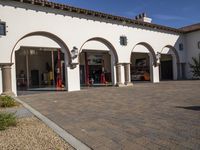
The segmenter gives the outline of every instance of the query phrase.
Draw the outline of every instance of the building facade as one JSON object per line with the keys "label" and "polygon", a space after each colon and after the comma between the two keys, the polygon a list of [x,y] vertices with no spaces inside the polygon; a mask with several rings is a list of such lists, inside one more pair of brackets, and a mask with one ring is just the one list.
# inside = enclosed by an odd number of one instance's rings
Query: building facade
{"label": "building facade", "polygon": [[107,85],[128,86],[137,81],[150,81],[154,83],[165,80],[191,79],[192,75],[188,63],[200,53],[200,24],[180,29],[176,29],[151,23],[151,19],[142,14],[135,19],[131,19],[73,7],[41,0],[0,0],[0,17],[1,25],[0,48],[0,93],[7,94],[17,94],[17,90],[48,88],[65,89],[68,91],[79,91],[81,86],[87,86],[94,85],[98,86]]}

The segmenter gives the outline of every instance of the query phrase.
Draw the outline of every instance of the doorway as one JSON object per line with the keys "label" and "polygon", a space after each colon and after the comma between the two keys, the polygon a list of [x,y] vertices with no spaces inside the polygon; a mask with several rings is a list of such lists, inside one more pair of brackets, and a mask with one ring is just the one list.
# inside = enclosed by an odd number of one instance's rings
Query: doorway
{"label": "doorway", "polygon": [[137,81],[150,81],[151,78],[150,73],[150,62],[148,53],[142,53],[136,52],[132,52],[131,59],[131,80],[132,82]]}
{"label": "doorway", "polygon": [[97,86],[112,85],[111,68],[111,57],[108,51],[97,51],[87,50],[83,50],[81,54],[80,55],[80,82],[81,86]]}
{"label": "doorway", "polygon": [[55,48],[33,47],[20,47],[20,49],[19,50],[15,52],[16,62],[16,72],[17,90],[36,90],[34,91],[41,90],[65,90],[65,62],[64,53],[62,53],[60,49]]}
{"label": "doorway", "polygon": [[172,56],[170,55],[163,55],[162,53],[160,63],[161,63],[160,66],[161,80],[173,80],[173,63]]}

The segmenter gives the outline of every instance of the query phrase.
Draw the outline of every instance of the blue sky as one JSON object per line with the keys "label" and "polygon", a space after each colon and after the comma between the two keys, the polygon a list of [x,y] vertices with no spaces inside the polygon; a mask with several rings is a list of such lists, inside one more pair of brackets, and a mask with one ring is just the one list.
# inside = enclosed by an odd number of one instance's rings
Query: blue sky
{"label": "blue sky", "polygon": [[144,12],[146,12],[148,16],[152,18],[154,23],[177,28],[185,26],[196,23],[200,23],[200,0],[49,0],[55,2],[64,3],[72,6],[93,10],[100,11],[102,12],[120,16],[124,16],[129,18],[133,18],[138,14]]}

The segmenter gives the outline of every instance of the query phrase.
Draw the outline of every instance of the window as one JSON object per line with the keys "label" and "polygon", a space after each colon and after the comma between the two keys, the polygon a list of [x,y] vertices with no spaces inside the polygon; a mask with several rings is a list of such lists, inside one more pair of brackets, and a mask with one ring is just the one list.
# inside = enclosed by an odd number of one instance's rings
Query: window
{"label": "window", "polygon": [[199,50],[200,48],[200,42],[199,40],[197,44],[198,48]]}
{"label": "window", "polygon": [[183,49],[183,44],[181,42],[179,45],[179,50],[182,51]]}
{"label": "window", "polygon": [[128,45],[127,44],[127,37],[125,36],[120,36],[120,44],[124,46]]}
{"label": "window", "polygon": [[0,22],[0,37],[2,35],[6,35],[6,23],[4,22]]}

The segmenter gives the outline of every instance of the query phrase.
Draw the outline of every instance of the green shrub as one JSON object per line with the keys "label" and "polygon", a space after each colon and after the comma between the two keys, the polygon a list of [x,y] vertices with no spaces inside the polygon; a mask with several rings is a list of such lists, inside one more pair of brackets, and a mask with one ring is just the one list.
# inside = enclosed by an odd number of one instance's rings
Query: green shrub
{"label": "green shrub", "polygon": [[0,130],[4,130],[10,126],[16,126],[16,124],[17,124],[15,115],[12,113],[0,113]]}
{"label": "green shrub", "polygon": [[192,57],[193,64],[188,63],[190,64],[189,65],[192,70],[191,72],[193,73],[193,77],[196,79],[200,79],[200,53],[198,58],[196,58]]}
{"label": "green shrub", "polygon": [[16,106],[16,102],[15,101],[12,97],[8,96],[0,96],[0,107],[11,107]]}

